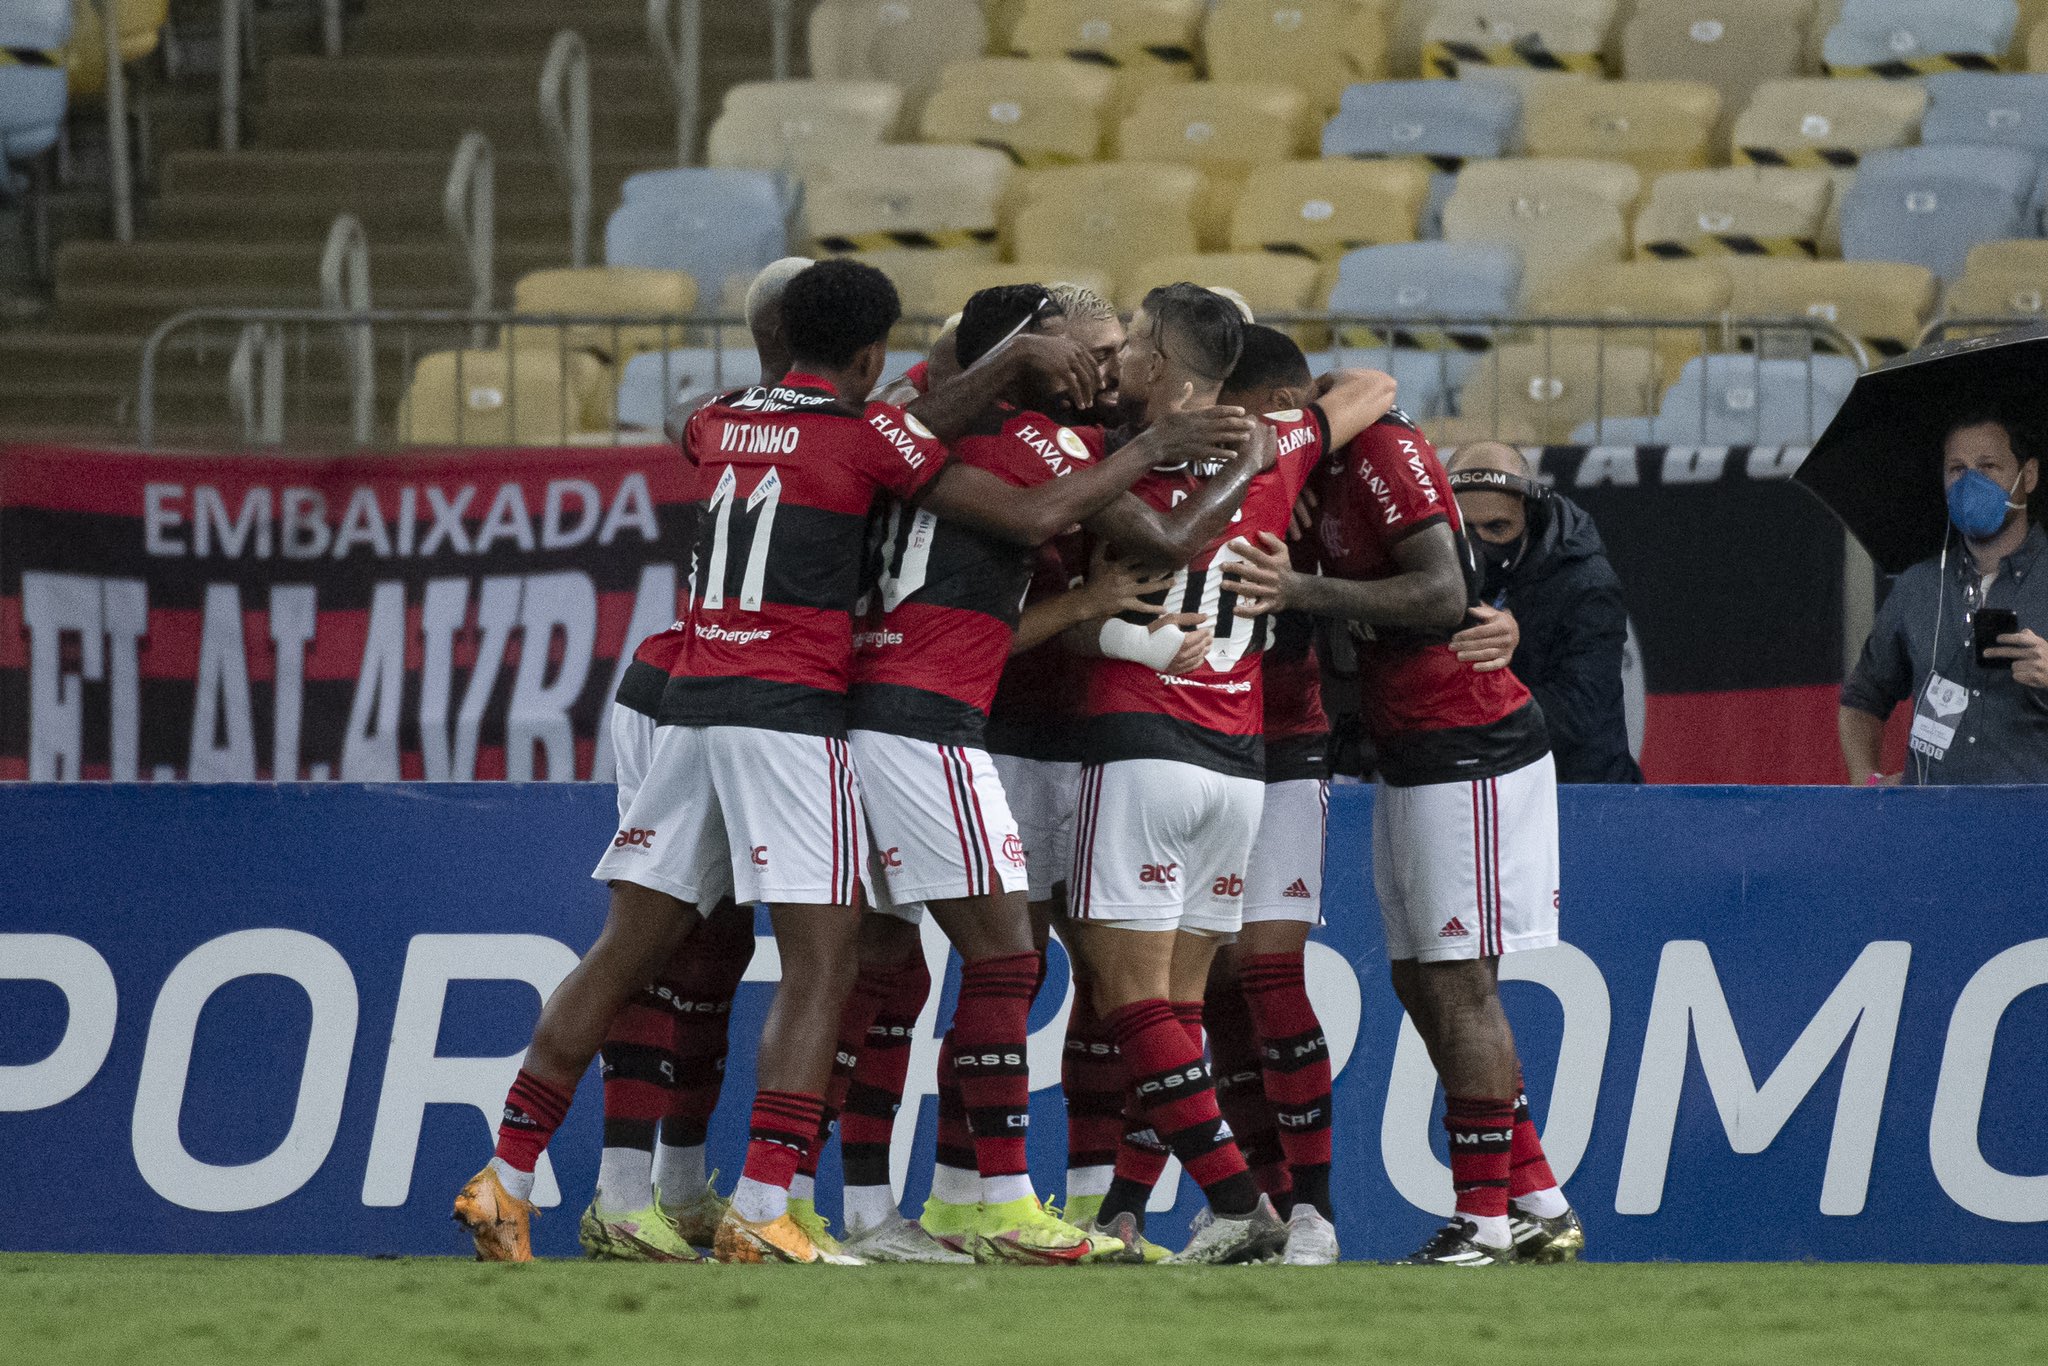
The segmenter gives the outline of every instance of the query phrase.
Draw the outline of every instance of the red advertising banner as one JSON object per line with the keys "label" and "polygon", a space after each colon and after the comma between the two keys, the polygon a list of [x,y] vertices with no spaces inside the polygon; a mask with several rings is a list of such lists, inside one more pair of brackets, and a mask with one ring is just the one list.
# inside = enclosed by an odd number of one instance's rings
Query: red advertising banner
{"label": "red advertising banner", "polygon": [[440,452],[332,457],[168,455],[25,447],[0,448],[0,778],[154,780],[609,779],[608,729],[600,723],[632,645],[676,619],[683,526],[675,459],[668,447]]}

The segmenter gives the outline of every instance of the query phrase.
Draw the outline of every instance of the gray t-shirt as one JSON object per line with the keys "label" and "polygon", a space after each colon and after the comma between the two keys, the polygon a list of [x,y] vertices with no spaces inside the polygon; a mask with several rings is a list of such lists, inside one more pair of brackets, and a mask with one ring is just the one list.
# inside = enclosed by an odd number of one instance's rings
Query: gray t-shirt
{"label": "gray t-shirt", "polygon": [[[1966,548],[1951,548],[1945,575],[1937,558],[1921,562],[1899,575],[1880,611],[1855,669],[1842,689],[1841,704],[1886,719],[1901,700],[1914,699],[1915,725],[1902,780],[1910,784],[2048,783],[2048,692],[2016,683],[2010,668],[1980,668],[1975,659],[1971,615],[1978,606],[2015,611],[2020,627],[2048,637],[2048,535],[2035,525],[2017,551],[2005,559],[1986,596]],[[1940,640],[1934,639],[1938,612]]]}

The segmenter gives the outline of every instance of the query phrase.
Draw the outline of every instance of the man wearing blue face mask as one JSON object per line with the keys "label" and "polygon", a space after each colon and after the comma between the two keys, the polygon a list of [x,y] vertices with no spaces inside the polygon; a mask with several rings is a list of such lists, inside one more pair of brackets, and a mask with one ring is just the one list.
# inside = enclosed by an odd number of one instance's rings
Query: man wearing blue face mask
{"label": "man wearing blue face mask", "polygon": [[[2039,482],[2040,462],[2028,433],[1999,416],[1970,415],[1951,425],[1943,446],[1943,475],[1951,527],[1943,552],[1901,573],[1880,610],[1855,670],[1843,688],[1838,729],[1851,783],[2048,783],[2048,638],[2048,536],[2029,516],[2028,503]],[[1915,715],[1903,774],[1882,775],[1879,753],[1883,727],[1897,703],[1911,699]]]}

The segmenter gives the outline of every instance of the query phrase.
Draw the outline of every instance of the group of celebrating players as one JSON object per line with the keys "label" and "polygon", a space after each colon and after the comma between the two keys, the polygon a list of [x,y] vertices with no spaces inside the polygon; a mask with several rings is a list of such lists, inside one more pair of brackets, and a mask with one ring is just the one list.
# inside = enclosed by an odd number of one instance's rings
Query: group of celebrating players
{"label": "group of celebrating players", "polygon": [[[1304,982],[1304,947],[1320,916],[1328,783],[1319,637],[1357,651],[1361,713],[1379,756],[1372,861],[1396,991],[1442,1079],[1456,1215],[1409,1260],[1457,1267],[1576,1258],[1584,1236],[1541,1151],[1496,985],[1499,955],[1557,942],[1556,784],[1541,712],[1498,653],[1453,645],[1475,599],[1460,517],[1435,451],[1399,411],[1388,375],[1345,369],[1315,379],[1295,342],[1192,283],[1153,290],[1126,326],[1100,297],[1069,284],[982,290],[891,402],[871,401],[901,308],[888,277],[856,261],[789,259],[765,269],[747,297],[763,378],[698,405],[679,433],[697,524],[683,619],[640,645],[612,708],[621,822],[595,873],[612,893],[603,933],[546,1004],[507,1101],[494,1156],[454,1204],[483,1260],[528,1260],[533,1171],[593,1057],[604,1058],[604,1156],[580,1239],[591,1256],[663,1261],[914,1262],[1334,1262],[1330,1055]],[[919,926],[928,913],[962,958],[957,1006],[939,1052],[937,1170],[919,1218],[904,1218],[890,1183],[889,1142],[930,981]],[[731,1001],[754,951],[754,904],[767,904],[781,971],[761,1037],[745,1167],[728,1201],[706,1180],[705,1135],[723,1075]],[[1062,1072],[1070,1153],[1063,1207],[1042,1204],[1026,1167],[1028,1018],[1056,930],[1075,977]],[[1145,1207],[1171,1153],[1207,1197],[1187,1247],[1172,1254],[1144,1238]],[[818,1153],[836,1123],[844,1173],[842,1232],[835,1238],[813,1203]]]}

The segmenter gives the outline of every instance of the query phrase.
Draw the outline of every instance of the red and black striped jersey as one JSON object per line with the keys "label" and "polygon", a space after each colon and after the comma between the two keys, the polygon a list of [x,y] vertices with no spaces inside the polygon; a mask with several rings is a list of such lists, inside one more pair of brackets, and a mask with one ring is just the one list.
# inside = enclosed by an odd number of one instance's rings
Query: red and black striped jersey
{"label": "red and black striped jersey", "polygon": [[[1482,674],[1456,657],[1445,636],[1380,630],[1360,650],[1361,714],[1379,752],[1381,775],[1396,786],[1497,776],[1532,761],[1548,748],[1547,734],[1529,692],[1508,668]],[[1462,517],[1431,442],[1397,410],[1366,430],[1318,473],[1319,504],[1312,541],[1324,574],[1355,580],[1385,579],[1400,573],[1393,550],[1403,538],[1441,522],[1463,539]]]}
{"label": "red and black striped jersey", "polygon": [[[890,509],[870,611],[857,625],[855,674],[849,724],[951,745],[982,746],[987,714],[998,689],[1034,566],[1035,552],[956,521],[899,503]],[[1100,427],[1070,428],[1036,412],[998,411],[984,431],[958,438],[952,445],[953,459],[986,470],[1011,485],[1029,489],[1099,460],[1104,442]]]}
{"label": "red and black striped jersey", "polygon": [[615,699],[618,703],[652,718],[659,715],[660,702],[689,632],[688,623],[680,621],[645,638],[636,649],[621,679]]}
{"label": "red and black striped jersey", "polygon": [[[1085,662],[1068,650],[1057,636],[1009,657],[989,710],[985,743],[991,753],[1055,762],[1079,762],[1080,748],[1076,718],[1077,705],[1086,685]],[[1068,591],[1086,568],[1084,537],[1074,532],[1038,549],[1024,601],[1026,607]]]}
{"label": "red and black striped jersey", "polygon": [[[1267,782],[1327,777],[1327,744],[1330,726],[1322,701],[1321,662],[1315,648],[1315,620],[1306,613],[1288,612],[1277,615],[1271,623],[1269,644],[1263,660],[1264,728]],[[1294,544],[1297,568],[1305,557],[1298,542]]]}
{"label": "red and black striped jersey", "polygon": [[[1271,414],[1265,419],[1278,429],[1279,454],[1276,466],[1255,478],[1230,527],[1179,572],[1161,600],[1170,612],[1199,612],[1207,617],[1215,639],[1204,662],[1184,675],[1168,675],[1129,660],[1097,659],[1090,664],[1083,743],[1086,761],[1096,763],[1138,758],[1167,758],[1238,776],[1264,779],[1262,656],[1268,642],[1269,620],[1235,616],[1235,595],[1223,590],[1223,572],[1240,558],[1228,543],[1241,537],[1257,545],[1261,532],[1285,536],[1296,499],[1325,450],[1327,428],[1319,408]],[[1131,490],[1159,510],[1168,511],[1202,486],[1202,476],[1187,469],[1149,473]]]}
{"label": "red and black striped jersey", "polygon": [[691,564],[688,630],[657,718],[662,724],[737,725],[832,736],[843,734],[852,660],[852,612],[860,594],[869,517],[882,494],[911,501],[945,465],[946,448],[912,416],[891,404],[848,404],[820,377],[791,373],[776,387],[759,386],[723,395],[693,414],[685,431],[689,487],[699,520]]}

